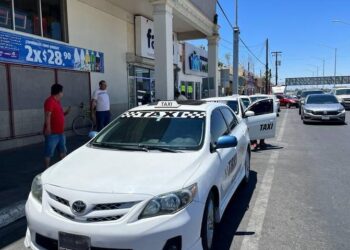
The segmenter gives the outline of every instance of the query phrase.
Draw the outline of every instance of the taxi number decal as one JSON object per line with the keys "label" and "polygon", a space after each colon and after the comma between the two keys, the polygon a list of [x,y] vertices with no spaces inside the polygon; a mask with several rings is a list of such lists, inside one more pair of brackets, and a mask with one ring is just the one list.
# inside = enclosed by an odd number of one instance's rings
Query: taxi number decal
{"label": "taxi number decal", "polygon": [[261,124],[260,127],[260,131],[268,130],[272,130],[273,128],[273,123],[268,123],[270,124]]}
{"label": "taxi number decal", "polygon": [[182,112],[176,111],[152,111],[146,112],[134,111],[130,111],[132,112],[127,112],[122,115],[121,118],[158,118],[156,119],[163,118],[183,118],[192,119],[199,118],[203,118],[207,115],[206,114],[205,112],[197,111],[186,111]]}
{"label": "taxi number decal", "polygon": [[235,155],[229,162],[225,170],[225,176],[227,177],[231,175],[235,168],[237,163],[237,155]]}

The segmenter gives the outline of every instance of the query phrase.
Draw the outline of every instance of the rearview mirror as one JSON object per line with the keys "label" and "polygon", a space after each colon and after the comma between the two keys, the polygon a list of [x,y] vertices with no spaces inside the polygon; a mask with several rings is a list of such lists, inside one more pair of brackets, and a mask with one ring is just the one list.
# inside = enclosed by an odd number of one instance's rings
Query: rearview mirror
{"label": "rearview mirror", "polygon": [[222,136],[220,137],[219,137],[215,147],[216,149],[223,148],[229,148],[236,147],[238,143],[237,140],[238,139],[234,136]]}
{"label": "rearview mirror", "polygon": [[97,137],[95,136],[99,133],[96,131],[90,131],[88,136],[89,136],[90,139],[93,139],[95,137]]}
{"label": "rearview mirror", "polygon": [[252,111],[246,111],[244,114],[245,117],[250,117],[255,116],[255,113]]}

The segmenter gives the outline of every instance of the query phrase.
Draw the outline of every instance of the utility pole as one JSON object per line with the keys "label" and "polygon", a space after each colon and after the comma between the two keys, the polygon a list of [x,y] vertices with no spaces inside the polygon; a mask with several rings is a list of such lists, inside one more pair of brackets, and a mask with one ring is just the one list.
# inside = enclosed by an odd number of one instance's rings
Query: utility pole
{"label": "utility pole", "polygon": [[334,66],[335,64],[334,73],[334,88],[336,85],[336,81],[337,67],[337,48],[335,48],[335,62]]}
{"label": "utility pole", "polygon": [[275,62],[276,72],[276,80],[275,84],[277,87],[278,81],[278,68],[280,60],[279,62],[278,59],[279,55],[280,55],[283,53],[279,51],[274,51],[276,52],[271,52],[273,56],[277,57],[276,58]]}
{"label": "utility pole", "polygon": [[238,25],[238,0],[235,0],[235,14],[236,12],[235,19],[235,24],[233,38],[234,43],[233,46],[233,94],[238,94],[239,78],[238,74],[239,58],[239,33],[240,33]]}
{"label": "utility pole", "polygon": [[268,94],[269,92],[269,65],[268,67],[269,61],[269,41],[270,40],[266,39],[266,56],[265,73],[265,93]]}

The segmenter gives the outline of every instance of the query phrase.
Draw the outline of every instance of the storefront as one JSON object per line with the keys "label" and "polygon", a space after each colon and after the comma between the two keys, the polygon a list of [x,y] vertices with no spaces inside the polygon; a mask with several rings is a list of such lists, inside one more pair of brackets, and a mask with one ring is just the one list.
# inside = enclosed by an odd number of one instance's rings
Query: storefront
{"label": "storefront", "polygon": [[[89,103],[92,91],[96,89],[100,80],[106,80],[111,103],[111,111],[114,117],[131,107],[159,99],[173,99],[174,89],[180,86],[177,76],[180,62],[177,41],[182,41],[203,38],[208,40],[207,73],[207,86],[216,84],[218,78],[215,74],[217,65],[218,28],[214,21],[216,0],[205,0],[205,6],[202,0],[169,0],[165,1],[145,0],[131,0],[127,1],[111,0],[2,0],[0,6],[0,150],[6,148],[42,141],[43,103],[50,92],[50,87],[54,82],[64,85],[64,97],[62,102],[64,107],[71,106],[73,111],[66,119],[66,130],[70,129],[72,120],[80,111],[79,106],[81,102]],[[197,99],[203,91],[202,75],[194,79],[182,78],[189,96]]]}

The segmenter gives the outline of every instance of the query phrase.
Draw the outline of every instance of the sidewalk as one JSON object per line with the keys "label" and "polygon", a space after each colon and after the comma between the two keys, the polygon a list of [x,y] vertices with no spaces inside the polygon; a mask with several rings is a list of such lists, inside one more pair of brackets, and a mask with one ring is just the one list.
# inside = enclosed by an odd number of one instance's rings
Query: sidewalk
{"label": "sidewalk", "polygon": [[[43,143],[41,143],[10,150],[0,151],[0,211],[13,205],[21,201],[25,201],[30,191],[33,178],[38,174],[44,171],[43,153],[44,147]],[[67,149],[69,153],[82,145],[90,139],[88,137],[72,136],[67,138]],[[56,163],[59,159],[57,155],[52,161]]]}

